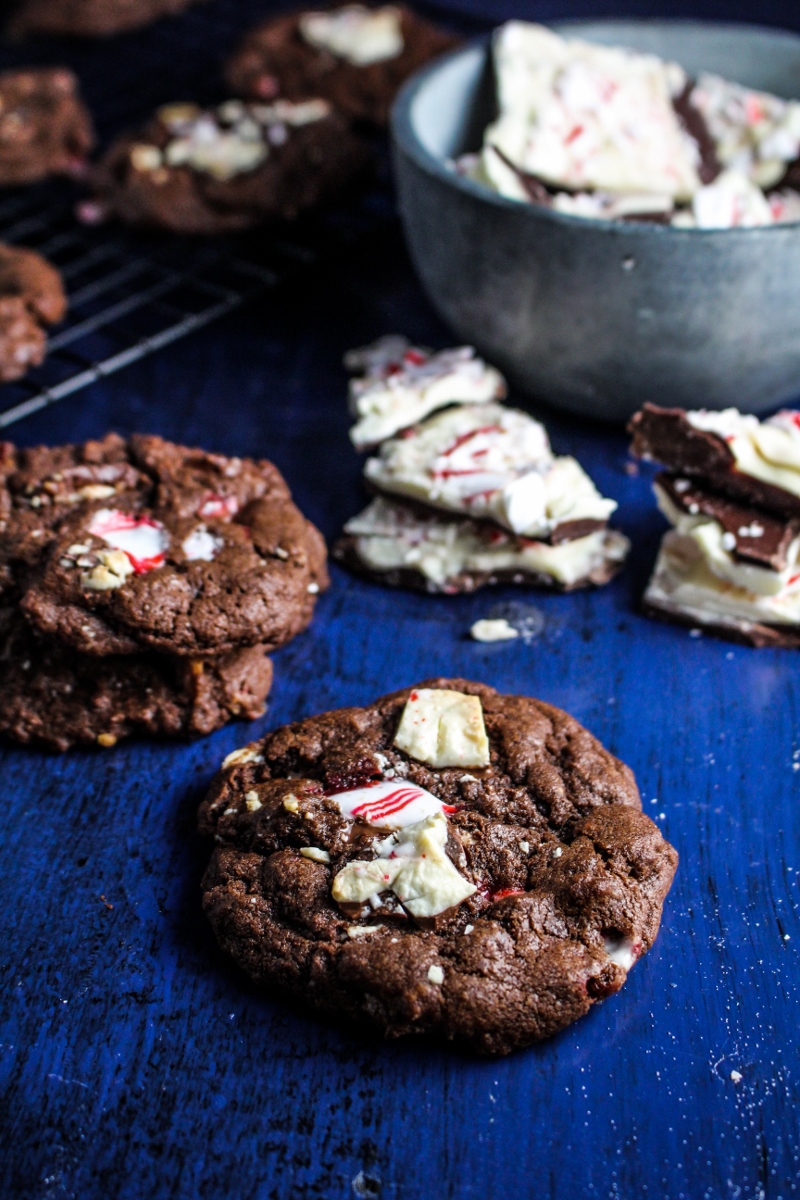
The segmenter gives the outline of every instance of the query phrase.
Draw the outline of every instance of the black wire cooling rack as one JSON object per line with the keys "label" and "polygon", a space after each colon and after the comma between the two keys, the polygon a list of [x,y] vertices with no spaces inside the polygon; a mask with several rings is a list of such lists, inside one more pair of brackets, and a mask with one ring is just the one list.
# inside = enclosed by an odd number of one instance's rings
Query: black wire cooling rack
{"label": "black wire cooling rack", "polygon": [[199,243],[196,239],[147,237],[128,233],[118,227],[83,227],[72,214],[72,204],[54,203],[52,197],[22,193],[0,201],[0,241],[36,249],[60,270],[68,292],[69,308],[67,319],[50,333],[46,361],[13,384],[0,385],[0,430],[220,318],[250,300],[324,260],[326,256],[391,218],[391,198],[381,190],[366,194],[346,209],[282,232],[263,233],[233,247],[226,239]]}

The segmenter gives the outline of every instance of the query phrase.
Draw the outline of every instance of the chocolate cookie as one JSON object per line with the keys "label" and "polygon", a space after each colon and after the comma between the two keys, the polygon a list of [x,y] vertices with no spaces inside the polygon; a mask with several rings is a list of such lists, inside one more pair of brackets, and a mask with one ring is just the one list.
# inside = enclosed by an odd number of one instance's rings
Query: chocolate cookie
{"label": "chocolate cookie", "polygon": [[86,658],[42,641],[17,616],[5,637],[0,655],[0,731],[17,741],[63,752],[76,745],[112,746],[122,738],[139,735],[179,737],[208,734],[233,718],[252,719],[262,715],[272,679],[272,664],[261,646],[238,650],[212,660],[180,659],[153,653],[124,657]]}
{"label": "chocolate cookie", "polygon": [[60,274],[52,265],[35,252],[10,246],[0,243],[0,382],[12,381],[22,377],[31,367],[40,365],[46,355],[46,336],[43,326],[59,322],[66,314],[67,302]]}
{"label": "chocolate cookie", "polygon": [[146,127],[115,142],[94,177],[101,206],[130,224],[155,226],[189,234],[208,234],[248,228],[270,219],[290,219],[337,196],[366,175],[372,159],[367,148],[351,131],[347,121],[324,100],[312,99],[298,103],[246,104],[235,99],[207,111],[187,103],[163,106]]}
{"label": "chocolate cookie", "polygon": [[197,0],[23,0],[11,21],[10,31],[15,37],[35,33],[75,36],[107,36],[141,27],[161,17],[182,12]]}
{"label": "chocolate cookie", "polygon": [[294,100],[311,95],[323,96],[348,116],[381,125],[387,124],[391,105],[400,87],[419,67],[459,45],[459,38],[438,28],[401,5],[370,9],[356,4],[321,12],[292,13],[272,19],[252,30],[226,66],[226,81],[237,94],[266,101],[280,94]]}
{"label": "chocolate cookie", "polygon": [[642,811],[633,774],[565,712],[529,697],[500,695],[490,687],[461,680],[436,679],[383,697],[370,706],[331,712],[290,725],[228,756],[200,811],[200,830],[218,843],[203,882],[204,906],[220,944],[252,978],[324,1013],[350,1017],[393,1037],[409,1033],[432,1034],[489,1055],[505,1054],[561,1030],[622,986],[632,965],[653,943],[678,856]]}
{"label": "chocolate cookie", "polygon": [[78,94],[78,82],[72,72],[64,68],[29,68],[0,72],[0,186],[29,184],[53,175],[70,175],[81,172],[95,143],[91,119]]}
{"label": "chocolate cookie", "polygon": [[88,500],[73,491],[74,479],[56,480],[44,455],[48,477],[21,490],[12,476],[16,505],[6,536],[13,545],[18,527],[26,533],[18,560],[34,535],[30,510],[52,507],[44,498],[61,487],[69,505],[76,494],[79,501],[49,529],[47,554],[28,581],[21,605],[33,627],[75,649],[93,655],[130,654],[152,649],[183,656],[215,655],[258,643],[272,650],[303,630],[311,619],[317,593],[327,585],[324,542],[316,529],[300,514],[280,473],[270,462],[225,457],[176,446],[155,437],[136,435],[125,446],[126,461],[140,473],[137,481],[127,474],[107,484],[89,484]]}

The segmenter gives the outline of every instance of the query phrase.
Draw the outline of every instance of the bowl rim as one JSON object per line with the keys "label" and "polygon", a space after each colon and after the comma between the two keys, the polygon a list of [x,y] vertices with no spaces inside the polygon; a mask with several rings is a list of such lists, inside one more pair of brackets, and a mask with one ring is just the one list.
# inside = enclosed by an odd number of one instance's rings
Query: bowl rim
{"label": "bowl rim", "polygon": [[[770,236],[778,232],[785,234],[800,227],[800,220],[763,225],[714,228],[683,227],[644,221],[627,221],[617,218],[590,218],[558,211],[530,202],[514,200],[458,173],[444,160],[431,153],[420,141],[411,118],[411,110],[416,97],[428,81],[451,62],[478,49],[487,50],[496,31],[504,22],[490,32],[474,37],[421,69],[405,82],[393,104],[390,117],[390,132],[394,146],[413,160],[417,167],[458,191],[497,209],[516,212],[524,220],[550,222],[576,228],[629,235],[633,237],[682,237],[716,239],[723,237],[743,237]],[[614,27],[638,25],[643,27],[690,28],[741,34],[765,34],[777,41],[792,41],[796,43],[800,61],[800,33],[776,27],[741,22],[703,21],[690,18],[616,18],[589,19],[572,18],[544,23],[546,27],[558,31],[583,28],[590,25]]]}

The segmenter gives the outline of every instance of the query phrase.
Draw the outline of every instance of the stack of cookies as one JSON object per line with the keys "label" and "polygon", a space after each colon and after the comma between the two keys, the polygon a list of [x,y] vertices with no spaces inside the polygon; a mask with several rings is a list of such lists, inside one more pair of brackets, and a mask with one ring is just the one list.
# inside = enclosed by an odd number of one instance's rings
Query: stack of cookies
{"label": "stack of cookies", "polygon": [[0,445],[0,592],[2,631],[0,662],[0,730],[21,741],[64,751],[74,744],[110,745],[130,734],[188,735],[209,733],[233,717],[254,718],[262,713],[273,675],[267,653],[284,644],[309,625],[318,592],[327,584],[325,547],[320,534],[299,512],[279,471],[269,461],[232,458],[175,445],[155,436],[136,435],[126,440],[111,433],[101,440],[54,448],[19,450],[9,444]]}
{"label": "stack of cookies", "polygon": [[800,647],[800,412],[781,411],[764,422],[731,408],[723,411],[667,409],[648,404],[632,418],[633,452],[668,468],[653,482],[658,505],[673,528],[664,535],[655,568],[644,597],[645,608],[652,613],[753,645]]}
{"label": "stack of cookies", "polygon": [[464,347],[435,354],[411,345],[403,337],[387,337],[346,356],[346,366],[356,374],[350,385],[351,407],[358,420],[350,435],[357,449],[377,449],[365,464],[365,480],[376,497],[359,515],[348,522],[334,552],[345,564],[386,584],[449,594],[472,591],[486,584],[509,582],[567,590],[606,583],[618,572],[630,548],[627,538],[606,526],[617,502],[603,497],[574,458],[553,455],[545,428],[528,414],[501,405],[506,389],[502,376]]}

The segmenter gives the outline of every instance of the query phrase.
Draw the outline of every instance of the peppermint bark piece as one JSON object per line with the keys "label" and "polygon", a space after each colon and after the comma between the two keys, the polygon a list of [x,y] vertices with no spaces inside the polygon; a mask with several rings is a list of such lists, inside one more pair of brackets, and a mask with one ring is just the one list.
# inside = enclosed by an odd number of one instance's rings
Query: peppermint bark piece
{"label": "peppermint bark piece", "polygon": [[392,103],[402,83],[423,65],[456,46],[460,40],[418,16],[404,5],[386,5],[371,9],[359,4],[351,4],[323,11],[308,10],[271,19],[249,32],[226,66],[226,80],[235,93],[256,100],[269,100],[278,95],[297,100],[316,94],[329,100],[338,110],[351,118],[385,126]]}
{"label": "peppermint bark piece", "polygon": [[200,811],[200,831],[218,843],[203,881],[204,907],[221,947],[261,986],[275,989],[317,1011],[366,1023],[390,1037],[425,1033],[487,1055],[506,1054],[562,1029],[622,986],[632,966],[653,943],[678,856],[644,814],[632,773],[568,715],[529,697],[499,695],[490,687],[457,679],[434,679],[383,697],[367,707],[330,712],[290,725],[228,756]]}
{"label": "peppermint bark piece", "polygon": [[232,99],[211,110],[184,103],[163,106],[143,130],[123,136],[110,148],[93,180],[101,208],[130,224],[154,226],[190,234],[208,234],[249,228],[270,219],[288,219],[330,201],[367,176],[372,160],[368,149],[351,131],[348,122],[323,99],[313,98],[294,103],[281,98],[269,104],[248,104]]}
{"label": "peppermint bark piece", "polygon": [[600,586],[610,581],[623,565],[630,547],[629,540],[616,530],[598,529],[556,543],[521,537],[504,530],[489,522],[452,517],[426,510],[419,506],[378,496],[360,514],[349,521],[333,549],[333,556],[354,570],[388,586],[406,586],[433,593],[455,594],[471,592],[488,585],[510,583],[567,591],[589,586]]}
{"label": "peppermint bark piece", "polygon": [[410,499],[443,511],[492,521],[514,534],[554,543],[604,528],[617,503],[602,496],[574,458],[553,456],[544,427],[525,413],[495,405],[472,405],[445,411],[381,446],[379,455],[367,461],[364,472],[367,483],[381,493]]}
{"label": "peppermint bark piece", "polygon": [[663,537],[655,568],[643,598],[646,611],[713,632],[755,646],[800,646],[800,518],[784,519],[732,501],[682,476],[658,476],[654,487],[659,507],[674,528]]}
{"label": "peppermint bark piece", "polygon": [[351,411],[358,419],[350,431],[350,438],[357,450],[369,449],[417,423],[439,409],[456,404],[484,403],[504,398],[507,389],[503,375],[476,356],[471,346],[435,352],[414,346],[403,336],[389,335],[368,346],[347,352],[344,365],[357,376],[349,384],[349,402]]}
{"label": "peppermint bark piece", "polygon": [[711,487],[731,497],[786,518],[800,515],[800,415],[792,410],[784,410],[763,421],[732,408],[721,411],[669,409],[647,404],[632,419],[628,428],[633,437],[632,452],[640,457],[661,463],[673,471],[706,481]]}

